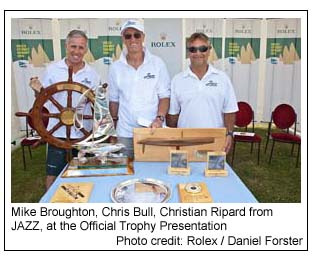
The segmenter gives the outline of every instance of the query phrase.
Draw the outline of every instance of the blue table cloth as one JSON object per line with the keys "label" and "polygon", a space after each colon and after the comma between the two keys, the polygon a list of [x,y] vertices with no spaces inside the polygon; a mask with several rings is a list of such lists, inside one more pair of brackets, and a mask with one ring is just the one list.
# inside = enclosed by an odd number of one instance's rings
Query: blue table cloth
{"label": "blue table cloth", "polygon": [[257,203],[257,199],[253,195],[227,163],[226,168],[228,172],[228,176],[224,177],[205,177],[204,172],[206,163],[200,162],[194,162],[190,163],[191,172],[189,176],[173,175],[167,174],[168,162],[134,162],[134,175],[112,176],[85,177],[65,178],[60,174],[50,188],[41,199],[39,203],[48,203],[61,183],[78,182],[93,182],[94,184],[89,200],[90,203],[111,202],[111,190],[119,183],[131,179],[138,179],[151,178],[159,180],[168,184],[172,190],[172,194],[169,203],[179,203],[179,197],[177,184],[181,183],[198,182],[205,182],[212,197],[214,203]]}

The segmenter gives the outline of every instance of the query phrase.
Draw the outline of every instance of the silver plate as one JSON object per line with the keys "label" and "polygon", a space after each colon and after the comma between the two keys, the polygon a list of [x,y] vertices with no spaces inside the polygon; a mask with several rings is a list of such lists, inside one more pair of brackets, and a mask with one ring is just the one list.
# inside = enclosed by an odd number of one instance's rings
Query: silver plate
{"label": "silver plate", "polygon": [[111,194],[112,201],[116,203],[163,203],[168,201],[171,195],[171,191],[170,187],[163,182],[158,180],[152,179],[131,179],[133,180],[128,180],[120,183],[112,189]]}

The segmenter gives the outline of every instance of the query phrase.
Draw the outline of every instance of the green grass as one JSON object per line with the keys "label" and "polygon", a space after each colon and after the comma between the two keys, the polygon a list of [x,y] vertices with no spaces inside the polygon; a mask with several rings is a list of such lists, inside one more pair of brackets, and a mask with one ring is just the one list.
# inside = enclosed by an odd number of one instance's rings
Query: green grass
{"label": "green grass", "polygon": [[[260,154],[260,166],[257,165],[257,145],[254,146],[254,151],[250,155],[250,144],[246,143],[237,143],[236,148],[234,164],[233,168],[236,173],[255,196],[259,202],[271,203],[286,202],[296,203],[301,201],[301,193],[300,189],[301,183],[301,175],[300,168],[295,168],[296,160],[296,156],[290,156],[291,148],[291,144],[286,144],[276,143],[271,165],[268,164],[269,154],[272,142],[269,143],[268,149],[266,155],[264,151],[266,139],[265,138],[266,129],[258,128],[255,131],[263,137]],[[38,202],[45,192],[45,145],[32,150],[33,158],[30,160],[28,151],[26,149],[26,158],[27,170],[23,171],[22,153],[20,148],[12,152],[12,168],[11,172],[12,186],[12,202],[18,203],[23,202],[31,203]],[[228,156],[228,162],[231,163],[231,151]]]}
{"label": "green grass", "polygon": [[[236,149],[233,169],[259,201],[265,203],[289,202],[296,203],[301,202],[301,180],[300,159],[299,162],[299,167],[296,169],[296,158],[297,148],[296,146],[292,157],[291,155],[291,144],[281,143],[275,143],[274,151],[271,164],[268,163],[272,142],[270,140],[266,154],[264,153],[266,140],[266,129],[258,128],[254,131],[263,137],[260,150],[260,164],[257,166],[257,145],[254,145],[254,149],[252,154],[250,154],[250,144],[246,143],[236,143]],[[231,162],[232,150],[228,156],[228,162]]]}
{"label": "green grass", "polygon": [[46,177],[45,172],[46,146],[44,145],[32,150],[32,159],[31,159],[27,148],[25,148],[26,164],[26,170],[24,171],[22,156],[22,151],[21,147],[15,150],[11,154],[11,201],[15,203],[27,202],[28,203],[38,202],[45,192],[45,179]]}

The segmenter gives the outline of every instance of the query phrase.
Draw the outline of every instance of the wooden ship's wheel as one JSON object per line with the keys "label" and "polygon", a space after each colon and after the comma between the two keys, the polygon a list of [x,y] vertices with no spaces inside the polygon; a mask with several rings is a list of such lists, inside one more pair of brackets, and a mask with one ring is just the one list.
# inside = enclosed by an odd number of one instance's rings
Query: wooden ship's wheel
{"label": "wooden ship's wheel", "polygon": [[[89,88],[82,84],[72,81],[72,69],[70,66],[69,71],[69,76],[68,81],[60,82],[54,84],[46,88],[41,88],[41,91],[34,101],[33,107],[28,113],[22,112],[17,112],[15,115],[19,117],[23,116],[30,117],[34,127],[43,140],[50,144],[63,149],[70,149],[74,143],[78,142],[83,140],[92,134],[92,130],[87,130],[84,128],[80,128],[82,135],[82,137],[78,139],[71,139],[71,130],[74,126],[74,117],[75,109],[72,105],[73,93],[76,92],[81,94],[85,93],[88,102],[94,104],[95,96],[92,91],[86,92]],[[61,92],[67,92],[67,100],[65,106],[60,104],[53,96],[55,94]],[[63,126],[66,126],[66,137],[65,139],[54,137],[53,133]],[[49,101],[60,111],[56,113],[46,112],[44,104]],[[45,123],[49,117],[60,120],[53,127],[48,130]],[[93,114],[89,115],[83,115],[83,120],[93,120]]]}

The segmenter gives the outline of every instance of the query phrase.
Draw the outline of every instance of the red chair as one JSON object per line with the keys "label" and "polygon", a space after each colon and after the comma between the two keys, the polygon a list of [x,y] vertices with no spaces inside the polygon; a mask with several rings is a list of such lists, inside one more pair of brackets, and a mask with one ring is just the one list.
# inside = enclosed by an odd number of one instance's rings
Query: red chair
{"label": "red chair", "polygon": [[254,143],[258,143],[258,164],[259,166],[260,156],[260,148],[262,137],[257,134],[254,133],[254,113],[251,107],[248,103],[240,101],[238,104],[239,111],[236,112],[236,117],[235,124],[236,126],[241,128],[245,128],[245,131],[247,132],[249,123],[252,123],[252,130],[253,136],[249,135],[245,135],[250,133],[247,133],[243,133],[235,135],[234,134],[233,141],[232,162],[232,166],[233,166],[235,151],[236,143],[239,142],[244,142],[251,143],[251,154],[253,150],[253,145]]}
{"label": "red chair", "polygon": [[[269,161],[271,163],[275,142],[289,143],[293,145],[292,146],[291,155],[293,155],[294,147],[297,143],[298,149],[296,163],[296,167],[298,167],[300,150],[301,142],[301,138],[296,135],[296,129],[297,115],[293,107],[287,104],[279,104],[274,110],[271,115],[271,119],[268,128],[267,139],[265,149],[265,153],[270,139],[273,141]],[[285,131],[281,131],[272,133],[272,123],[274,123],[277,129],[283,130]],[[290,134],[289,129],[294,125],[294,134]]]}
{"label": "red chair", "polygon": [[[32,158],[31,147],[35,146],[39,141],[41,138],[38,136],[34,136],[35,128],[35,127],[33,124],[31,117],[27,116],[26,117],[26,137],[20,141],[22,149],[23,159],[24,170],[26,170],[25,150],[25,147],[29,147],[28,148],[31,160]],[[45,127],[47,127],[49,122],[49,117],[43,117],[43,122]],[[48,114],[49,112],[44,106],[42,109],[42,113],[44,113]],[[31,111],[30,109],[29,114]],[[28,128],[30,127],[31,129]]]}

